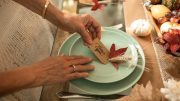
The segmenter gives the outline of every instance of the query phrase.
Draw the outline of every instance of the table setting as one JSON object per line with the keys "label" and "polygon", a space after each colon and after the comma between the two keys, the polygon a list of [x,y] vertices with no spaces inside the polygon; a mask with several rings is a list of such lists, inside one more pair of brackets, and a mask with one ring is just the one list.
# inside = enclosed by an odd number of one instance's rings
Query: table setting
{"label": "table setting", "polygon": [[[74,0],[75,4],[72,8],[76,7],[75,11],[70,10],[72,14],[75,12],[81,14],[85,13],[89,14],[99,21],[102,26],[102,38],[98,42],[94,42],[94,51],[90,46],[85,45],[81,37],[78,33],[74,33],[70,34],[59,30],[55,38],[55,44],[52,52],[54,56],[63,54],[68,56],[75,55],[80,55],[90,57],[94,60],[88,64],[96,66],[95,70],[89,72],[89,76],[87,78],[83,78],[72,80],[66,84],[62,85],[57,85],[44,87],[42,93],[41,97],[41,101],[53,100],[54,101],[133,101],[139,101],[144,100],[149,101],[179,101],[177,96],[180,83],[178,82],[179,78],[178,73],[175,77],[172,75],[176,70],[170,72],[166,71],[169,66],[173,68],[178,67],[174,65],[176,65],[180,62],[175,62],[169,64],[163,57],[171,57],[170,61],[175,61],[171,59],[179,60],[179,57],[175,57],[165,52],[160,44],[157,44],[157,33],[154,27],[151,16],[150,18],[144,4],[146,2],[143,0],[135,0],[133,1],[129,0],[125,1],[111,0],[92,0],[93,2],[90,0]],[[108,52],[106,63],[103,63],[101,59],[96,53],[97,51],[101,56],[105,55],[105,51],[109,51]],[[66,12],[67,8],[65,9],[61,8]],[[57,41],[61,39],[64,41]],[[173,100],[173,97],[177,99]]]}
{"label": "table setting", "polygon": [[[102,37],[103,42],[112,43],[116,43],[114,39],[109,39],[109,33],[112,34],[116,34],[117,36],[111,38],[118,38],[119,40],[127,38],[131,38],[132,42],[128,40],[122,40],[126,42],[123,43],[130,42],[124,46],[132,45],[130,49],[128,50],[127,54],[133,57],[134,57],[132,61],[134,62],[132,66],[131,66],[130,62],[129,64],[123,64],[126,66],[119,66],[119,68],[120,69],[116,70],[111,63],[105,65],[100,63],[95,56],[93,57],[93,55],[90,50],[83,45],[83,42],[78,34],[74,34],[71,36],[65,41],[64,42],[59,50],[59,54],[63,54],[67,55],[70,53],[66,50],[73,51],[69,54],[76,55],[83,55],[87,56],[94,58],[94,62],[90,63],[96,66],[97,67],[90,75],[90,76],[85,79],[79,79],[71,81],[71,83],[81,90],[85,91],[87,93],[101,95],[108,95],[118,93],[123,91],[129,88],[135,84],[138,81],[142,74],[144,69],[145,63],[144,54],[141,47],[140,46],[133,38],[127,35],[123,32],[112,28],[104,28],[104,38]],[[75,46],[73,50],[67,48],[73,48],[73,46]],[[110,42],[105,41],[108,39]],[[70,43],[72,43],[72,47]],[[135,66],[138,65],[138,67]],[[127,66],[130,65],[129,67]]]}

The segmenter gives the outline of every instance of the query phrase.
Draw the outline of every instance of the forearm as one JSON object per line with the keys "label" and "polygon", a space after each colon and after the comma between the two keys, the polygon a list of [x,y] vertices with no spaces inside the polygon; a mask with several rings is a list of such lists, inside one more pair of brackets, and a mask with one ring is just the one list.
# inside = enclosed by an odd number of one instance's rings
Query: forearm
{"label": "forearm", "polygon": [[0,82],[1,80],[0,87],[0,95],[2,95],[15,91],[20,90],[24,88],[28,88],[32,86],[33,84],[34,86],[34,81],[36,80],[35,75],[34,76],[33,71],[29,68],[20,68],[18,69],[5,72],[1,72],[0,75]]}
{"label": "forearm", "polygon": [[[45,11],[46,0],[13,0],[19,3],[32,11],[42,16],[43,15],[45,19],[49,20],[52,23],[61,29],[70,32],[76,32],[80,34],[85,42],[89,44],[93,43],[92,42],[92,38],[91,40],[90,34],[94,33],[94,36],[100,38],[101,36],[101,28],[99,23],[93,18],[89,15],[85,14],[81,15],[75,14],[71,15],[67,14],[64,13],[51,3],[50,2]],[[45,16],[43,12],[46,11],[45,14]]]}
{"label": "forearm", "polygon": [[[47,8],[46,11],[44,18],[48,20],[52,23],[59,27],[63,27],[63,24],[62,26],[64,19],[64,13],[51,3],[50,3]],[[47,0],[12,0],[20,4],[34,12],[40,15],[41,16],[42,16],[42,12],[43,12],[46,1]]]}

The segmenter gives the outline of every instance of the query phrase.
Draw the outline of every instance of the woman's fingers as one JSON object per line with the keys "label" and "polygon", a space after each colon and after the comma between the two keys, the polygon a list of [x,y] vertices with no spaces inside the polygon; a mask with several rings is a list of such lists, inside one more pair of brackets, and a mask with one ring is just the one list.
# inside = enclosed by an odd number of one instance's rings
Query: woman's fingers
{"label": "woman's fingers", "polygon": [[92,17],[90,16],[88,21],[86,25],[86,27],[89,31],[91,35],[92,33],[93,39],[97,37],[100,39],[101,37],[101,27],[99,23]]}
{"label": "woman's fingers", "polygon": [[95,67],[91,65],[73,65],[76,67],[72,70],[76,72],[90,71],[94,70]]}
{"label": "woman's fingers", "polygon": [[[86,77],[88,76],[88,73],[86,72],[93,70],[94,68],[94,66],[88,65],[82,65],[80,64],[85,64],[91,62],[92,60],[91,58],[80,56],[60,56],[56,57],[51,57],[36,64],[35,66],[37,70],[34,71],[37,72],[37,77],[38,75],[39,79],[43,79],[42,80],[42,84],[46,84],[50,83],[51,84],[59,82],[65,82],[72,79]],[[41,77],[42,75],[42,78]],[[38,81],[39,83],[39,80]]]}
{"label": "woman's fingers", "polygon": [[69,60],[71,60],[83,58],[87,58],[89,57],[79,56],[73,55],[69,56],[65,56],[64,54],[63,58],[68,61]]}
{"label": "woman's fingers", "polygon": [[88,63],[92,61],[92,58],[78,58],[80,59],[76,59],[68,61],[68,65],[70,66],[73,65],[77,65],[84,64]]}
{"label": "woman's fingers", "polygon": [[82,78],[88,77],[89,73],[85,72],[76,72],[69,74],[64,78],[68,81],[73,79]]}
{"label": "woman's fingers", "polygon": [[92,44],[92,40],[90,35],[89,34],[89,33],[86,29],[84,25],[79,28],[79,32],[82,37],[84,41],[85,42],[89,44]]}
{"label": "woman's fingers", "polygon": [[63,55],[65,56],[58,56],[58,57],[61,61],[62,57],[63,59],[69,61],[70,60],[83,59],[90,59],[92,58],[88,57],[77,55],[73,55],[69,56]]}
{"label": "woman's fingers", "polygon": [[91,25],[88,29],[90,34],[91,34],[91,37],[93,41],[97,36],[97,35],[93,27]]}
{"label": "woman's fingers", "polygon": [[91,22],[91,27],[93,28],[90,28],[94,30],[93,31],[100,40],[101,36],[101,26],[93,17],[89,18],[91,19],[90,24]]}
{"label": "woman's fingers", "polygon": [[87,14],[83,14],[85,15],[80,15],[83,23],[85,25],[81,26],[80,25],[79,32],[86,43],[91,44],[93,39],[97,37],[100,39],[101,37],[101,26],[100,25],[94,18]]}
{"label": "woman's fingers", "polygon": [[95,28],[96,30],[97,36],[100,40],[101,38],[101,27],[97,27]]}
{"label": "woman's fingers", "polygon": [[67,67],[69,69],[66,69],[68,73],[79,72],[86,72],[91,71],[95,69],[95,67],[91,65],[73,65],[76,67],[71,66]]}
{"label": "woman's fingers", "polygon": [[93,21],[90,17],[89,19],[90,19],[85,26],[86,26],[87,31],[88,29],[89,35],[90,35],[92,40],[96,38],[97,37],[96,32],[93,27],[92,25]]}

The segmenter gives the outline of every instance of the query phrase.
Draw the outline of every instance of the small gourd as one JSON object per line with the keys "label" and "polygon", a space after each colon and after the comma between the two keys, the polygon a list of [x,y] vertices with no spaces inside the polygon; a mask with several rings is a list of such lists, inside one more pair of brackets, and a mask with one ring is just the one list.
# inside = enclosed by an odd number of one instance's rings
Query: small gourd
{"label": "small gourd", "polygon": [[136,20],[133,22],[132,23],[130,27],[131,27],[131,29],[135,35],[140,36],[146,36],[150,35],[150,34],[152,31],[152,27],[150,23],[144,19],[140,19]]}
{"label": "small gourd", "polygon": [[157,20],[160,18],[165,16],[165,14],[168,14],[166,13],[171,12],[170,9],[163,5],[153,5],[151,8],[151,13],[153,17]]}

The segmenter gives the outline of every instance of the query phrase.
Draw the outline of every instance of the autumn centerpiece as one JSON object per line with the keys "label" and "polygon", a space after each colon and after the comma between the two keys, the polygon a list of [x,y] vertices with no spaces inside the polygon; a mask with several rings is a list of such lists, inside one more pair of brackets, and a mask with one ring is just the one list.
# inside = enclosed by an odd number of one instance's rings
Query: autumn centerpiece
{"label": "autumn centerpiece", "polygon": [[150,0],[151,2],[151,4],[147,5],[149,9],[151,14],[154,19],[154,21],[158,27],[158,30],[155,28],[158,34],[157,34],[159,38],[159,42],[161,42],[161,43],[166,51],[166,52],[174,54],[177,56],[180,56],[179,53],[180,55],[180,0]]}

